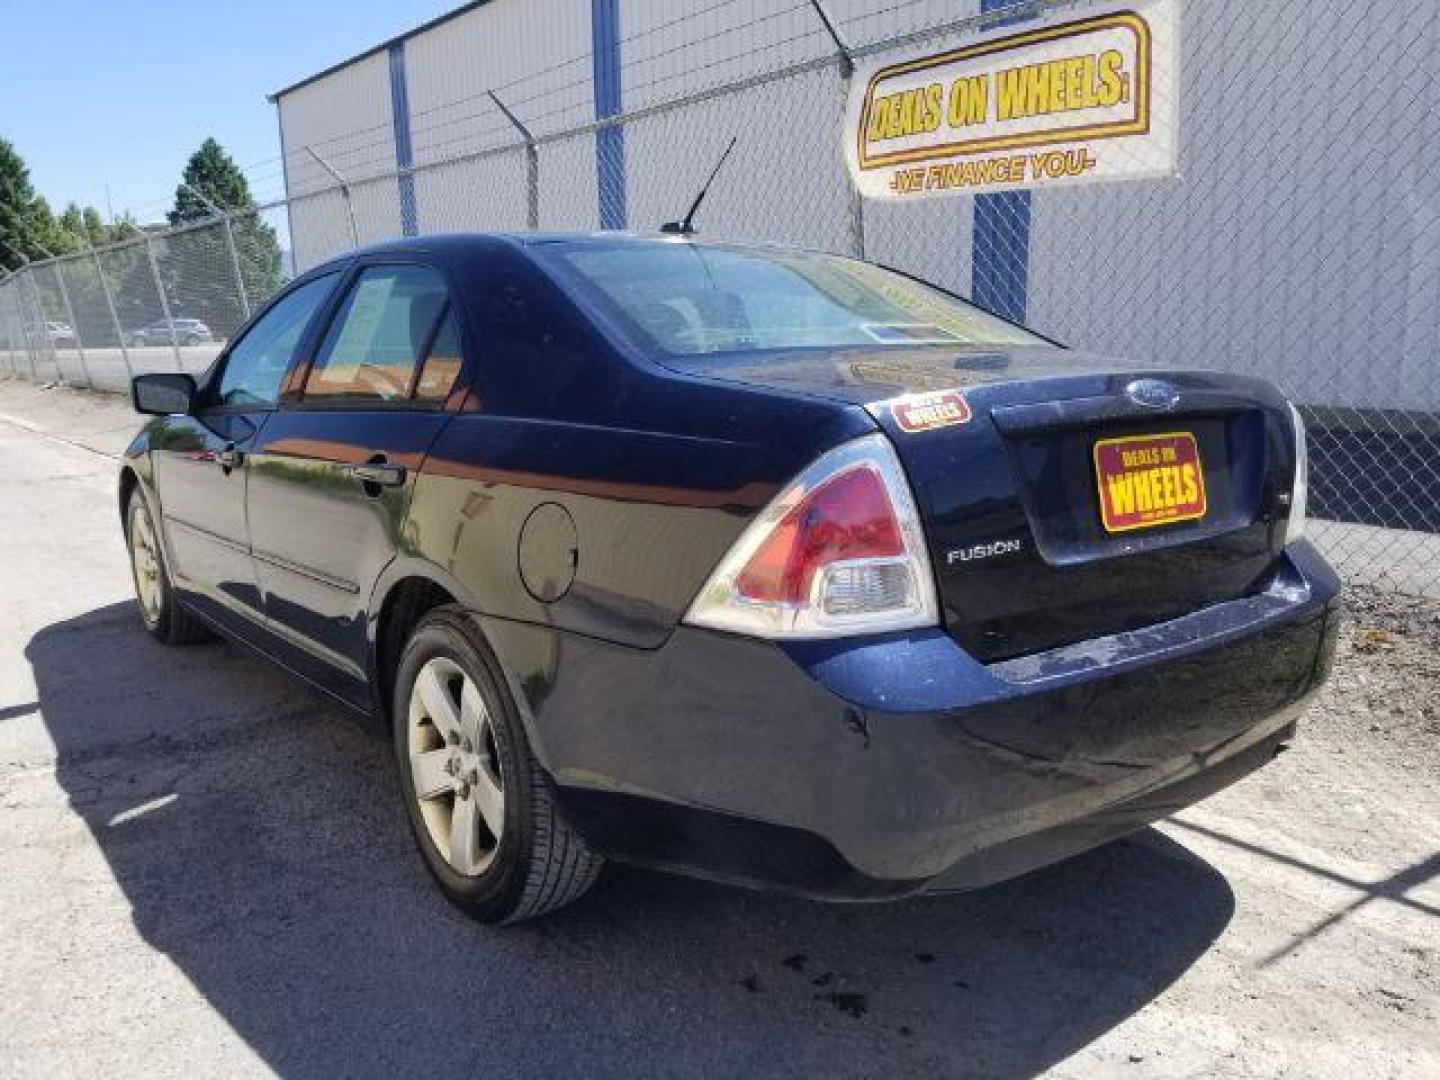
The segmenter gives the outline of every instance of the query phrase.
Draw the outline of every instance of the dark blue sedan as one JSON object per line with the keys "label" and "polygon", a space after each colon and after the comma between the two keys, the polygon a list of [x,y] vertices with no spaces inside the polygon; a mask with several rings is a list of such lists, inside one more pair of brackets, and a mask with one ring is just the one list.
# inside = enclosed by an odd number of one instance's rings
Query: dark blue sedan
{"label": "dark blue sedan", "polygon": [[480,920],[503,922],[538,915],[581,896],[608,858],[847,901],[970,888],[1004,879],[1121,835],[1205,796],[1271,759],[1328,669],[1336,635],[1338,579],[1304,537],[1305,431],[1294,408],[1262,380],[1197,371],[1138,372],[1066,349],[915,279],[860,261],[793,250],[608,234],[591,236],[446,236],[382,245],[331,261],[294,281],[230,341],[206,376],[142,375],[133,384],[135,407],[154,416],[124,456],[119,493],[142,619],[159,640],[177,645],[217,632],[252,647],[366,718],[392,739],[409,820],[425,862],[447,896]]}

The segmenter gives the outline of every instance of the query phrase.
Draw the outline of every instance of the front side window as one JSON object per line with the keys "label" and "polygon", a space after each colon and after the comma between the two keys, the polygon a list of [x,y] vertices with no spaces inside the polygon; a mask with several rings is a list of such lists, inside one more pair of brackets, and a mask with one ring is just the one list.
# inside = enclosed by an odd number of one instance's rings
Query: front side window
{"label": "front side window", "polygon": [[443,279],[432,269],[410,266],[369,267],[360,275],[341,307],[317,355],[305,387],[305,399],[397,401],[409,398],[416,371],[446,308],[448,295]]}
{"label": "front side window", "polygon": [[562,249],[552,257],[561,271],[618,314],[659,350],[678,358],[775,349],[939,345],[954,347],[1039,344],[1041,339],[955,297],[873,264],[825,254],[681,242],[587,244]]}
{"label": "front side window", "polygon": [[327,274],[298,287],[280,300],[256,322],[231,350],[223,370],[217,396],[219,404],[238,407],[275,405],[285,375],[308,325],[333,288],[336,275]]}

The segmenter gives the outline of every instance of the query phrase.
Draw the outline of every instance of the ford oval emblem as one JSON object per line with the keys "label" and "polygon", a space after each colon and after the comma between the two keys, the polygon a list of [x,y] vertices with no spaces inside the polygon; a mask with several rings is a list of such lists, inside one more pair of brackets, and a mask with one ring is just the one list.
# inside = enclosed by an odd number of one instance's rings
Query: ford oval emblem
{"label": "ford oval emblem", "polygon": [[1169,409],[1176,405],[1180,397],[1180,390],[1173,385],[1162,380],[1150,378],[1142,378],[1130,382],[1125,388],[1126,395],[1132,402],[1143,407],[1154,409]]}

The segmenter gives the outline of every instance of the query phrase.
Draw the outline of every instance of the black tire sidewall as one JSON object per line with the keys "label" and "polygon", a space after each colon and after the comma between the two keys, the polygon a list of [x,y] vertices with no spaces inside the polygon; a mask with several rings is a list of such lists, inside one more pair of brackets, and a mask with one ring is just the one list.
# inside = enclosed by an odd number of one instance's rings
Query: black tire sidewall
{"label": "black tire sidewall", "polygon": [[[412,634],[399,662],[392,705],[392,741],[401,793],[409,826],[427,867],[447,897],[468,913],[487,922],[502,921],[517,907],[524,887],[533,845],[533,795],[530,784],[529,751],[517,712],[494,657],[463,614],[446,607],[427,615]],[[414,681],[424,664],[439,655],[452,660],[472,679],[489,709],[505,791],[505,825],[500,847],[491,865],[474,877],[457,874],[436,848],[418,808],[408,757],[409,700]]]}

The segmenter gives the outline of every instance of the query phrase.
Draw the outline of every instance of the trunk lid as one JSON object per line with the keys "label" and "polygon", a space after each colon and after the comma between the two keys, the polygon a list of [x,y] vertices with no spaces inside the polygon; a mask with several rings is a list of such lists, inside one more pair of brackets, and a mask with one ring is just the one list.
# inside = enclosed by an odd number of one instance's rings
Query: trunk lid
{"label": "trunk lid", "polygon": [[1281,549],[1294,463],[1288,404],[1263,380],[1205,372],[1144,370],[1056,347],[971,351],[929,347],[910,350],[807,352],[719,360],[712,366],[687,363],[687,372],[797,393],[821,395],[862,405],[892,440],[910,479],[924,523],[947,630],[973,655],[990,662],[1138,628],[1258,591],[1268,583]]}

